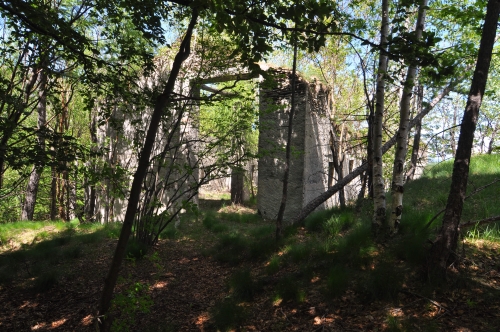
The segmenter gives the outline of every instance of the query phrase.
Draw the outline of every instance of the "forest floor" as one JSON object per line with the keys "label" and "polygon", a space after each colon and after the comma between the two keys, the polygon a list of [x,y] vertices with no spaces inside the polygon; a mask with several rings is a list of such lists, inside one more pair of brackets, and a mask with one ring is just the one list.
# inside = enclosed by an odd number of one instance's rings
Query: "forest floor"
{"label": "forest floor", "polygon": [[[337,263],[331,255],[318,260],[313,251],[304,250],[304,243],[317,235],[305,227],[297,227],[293,234],[293,242],[271,248],[272,255],[239,255],[236,243],[221,248],[221,234],[229,234],[228,228],[219,233],[206,230],[208,223],[194,222],[184,224],[182,233],[161,241],[144,258],[128,260],[124,263],[116,293],[124,295],[115,302],[114,312],[120,325],[116,329],[139,331],[212,331],[223,330],[246,331],[500,331],[500,246],[495,242],[465,240],[461,248],[466,257],[450,268],[448,280],[445,284],[431,284],[423,278],[416,267],[396,257],[382,261],[382,253],[389,249],[383,246],[373,246],[368,259],[356,264],[352,255],[345,264],[351,267],[347,270],[331,268]],[[93,321],[107,271],[117,240],[107,237],[97,239],[73,233],[74,240],[55,243],[62,252],[71,253],[58,257],[16,256],[20,265],[15,278],[0,287],[0,331],[94,331]],[[52,259],[52,266],[57,272],[57,278],[36,277],[36,260]],[[272,226],[261,220],[238,225],[241,233],[258,227],[269,234],[260,235],[274,242]],[[255,212],[247,208],[227,207],[222,211],[243,215]],[[72,254],[71,246],[77,243],[79,252]],[[140,306],[149,309],[147,313],[138,312]],[[226,249],[235,256],[220,255]]]}

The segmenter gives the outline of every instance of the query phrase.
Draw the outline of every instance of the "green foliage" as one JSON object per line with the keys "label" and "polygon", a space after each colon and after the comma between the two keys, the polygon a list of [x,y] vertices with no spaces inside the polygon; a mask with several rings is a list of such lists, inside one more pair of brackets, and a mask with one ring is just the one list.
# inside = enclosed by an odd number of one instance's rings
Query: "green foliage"
{"label": "green foliage", "polygon": [[344,293],[348,286],[351,279],[351,274],[348,269],[341,265],[337,265],[332,267],[329,272],[327,278],[326,289],[326,293],[330,296],[337,297]]}
{"label": "green foliage", "polygon": [[112,331],[129,331],[131,326],[135,323],[137,313],[149,313],[153,302],[148,292],[148,287],[146,284],[139,282],[135,282],[128,287],[125,291],[116,295],[112,302],[112,310],[119,312],[119,317],[113,320],[112,327]]}
{"label": "green foliage", "polygon": [[301,262],[308,261],[313,249],[312,243],[308,242],[306,243],[299,243],[290,245],[286,247],[285,246],[284,252],[286,253],[286,257],[290,259],[291,261],[296,263]]}
{"label": "green foliage", "polygon": [[244,322],[246,316],[245,312],[244,307],[239,304],[235,299],[229,297],[219,301],[218,301],[210,311],[211,318],[215,326],[222,331],[227,331],[236,328]]}
{"label": "green foliage", "polygon": [[137,239],[129,239],[125,252],[126,258],[134,261],[143,258],[147,253],[150,247],[146,245],[141,242],[136,240]]}
{"label": "green foliage", "polygon": [[[453,165],[452,160],[428,166],[424,172],[424,176],[406,185],[405,192],[405,207],[401,224],[402,230],[410,228],[409,234],[418,232],[432,217],[446,206]],[[500,214],[500,207],[497,203],[496,197],[500,186],[499,182],[494,183],[500,173],[499,155],[474,155],[471,160],[467,194],[471,196],[465,200],[462,217],[462,222],[473,220],[478,220]],[[497,233],[495,223],[466,229],[473,238],[485,236],[495,238]],[[438,226],[443,217],[438,217],[429,228],[432,229]],[[484,186],[483,190],[475,191]],[[426,195],[420,195],[423,191]]]}
{"label": "green foliage", "polygon": [[232,297],[238,300],[245,301],[251,301],[253,298],[258,286],[252,277],[250,269],[244,269],[235,272],[229,279],[228,283]]}
{"label": "green foliage", "polygon": [[216,233],[224,232],[228,230],[229,228],[225,225],[220,222],[220,218],[216,213],[212,211],[208,211],[205,215],[203,222],[204,227],[213,232]]}
{"label": "green foliage", "polygon": [[168,225],[165,229],[165,230],[161,232],[159,238],[162,239],[175,239],[179,237],[180,235],[180,231],[173,225]]}
{"label": "green foliage", "polygon": [[273,255],[269,261],[266,266],[266,270],[269,276],[277,273],[279,271],[280,267],[280,256],[276,255]]}
{"label": "green foliage", "polygon": [[288,276],[281,279],[278,284],[276,288],[276,294],[277,298],[281,299],[284,301],[293,301],[299,303],[303,302],[305,299],[305,292],[301,288],[297,280],[291,276]]}
{"label": "green foliage", "polygon": [[222,235],[220,238],[219,243],[214,247],[215,254],[215,258],[222,262],[231,263],[238,263],[244,258],[246,250],[248,247],[248,242],[241,234],[234,232],[231,233]]}
{"label": "green foliage", "polygon": [[385,261],[380,261],[373,270],[369,271],[367,275],[361,275],[357,280],[356,288],[357,292],[362,299],[369,302],[379,300],[396,300],[398,293],[400,290],[404,280],[404,274],[395,267],[393,262]]}

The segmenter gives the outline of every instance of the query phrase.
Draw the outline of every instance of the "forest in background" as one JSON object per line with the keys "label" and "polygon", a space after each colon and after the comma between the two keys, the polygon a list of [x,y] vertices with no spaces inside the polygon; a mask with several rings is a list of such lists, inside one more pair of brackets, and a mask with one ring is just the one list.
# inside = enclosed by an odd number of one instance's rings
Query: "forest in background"
{"label": "forest in background", "polygon": [[[477,220],[462,220],[462,208],[466,197],[471,154],[498,154],[498,60],[495,46],[499,1],[474,1],[452,4],[445,1],[398,1],[356,2],[305,1],[258,4],[246,1],[179,1],[160,2],[129,1],[35,2],[10,1],[0,3],[2,30],[1,48],[0,163],[0,222],[11,223],[20,220],[78,220],[82,225],[96,220],[123,224],[97,315],[105,330],[113,293],[131,235],[138,243],[153,246],[170,224],[180,221],[180,212],[199,213],[191,202],[201,186],[240,168],[245,161],[259,157],[255,144],[258,133],[257,82],[237,79],[225,83],[209,82],[200,96],[193,93],[195,84],[204,84],[204,79],[241,70],[253,77],[270,75],[258,65],[265,62],[290,69],[292,79],[291,120],[294,107],[294,79],[298,73],[307,79],[320,81],[330,89],[331,142],[336,184],[305,206],[292,223],[299,224],[324,200],[336,194],[342,206],[361,206],[366,196],[372,203],[370,218],[372,236],[379,243],[389,243],[399,236],[399,226],[404,220],[403,196],[405,183],[413,181],[415,169],[455,157],[450,194],[443,203],[443,225],[433,237],[426,265],[429,274],[444,274],[457,256],[460,223],[492,223],[500,218],[495,214],[475,216]],[[364,183],[357,202],[344,200],[343,187],[358,176]],[[286,207],[287,179],[284,175],[281,207],[276,222],[276,242],[284,236],[282,209]],[[118,198],[129,202],[122,220],[114,217],[113,203]],[[344,168],[343,157],[351,153],[364,162],[352,171]],[[120,147],[124,142],[132,148],[127,152],[137,160],[124,168]],[[199,146],[194,164],[183,161],[193,144]],[[290,162],[294,147],[286,144],[285,170]],[[189,137],[189,123],[197,123],[199,136]],[[203,169],[194,186],[190,181],[199,169]],[[161,195],[168,195],[166,204]]]}

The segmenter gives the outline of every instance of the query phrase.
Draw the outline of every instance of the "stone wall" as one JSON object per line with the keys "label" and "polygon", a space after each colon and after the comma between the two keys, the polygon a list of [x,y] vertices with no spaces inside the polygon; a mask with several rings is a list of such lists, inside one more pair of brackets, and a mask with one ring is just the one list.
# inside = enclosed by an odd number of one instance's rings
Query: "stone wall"
{"label": "stone wall", "polygon": [[[274,220],[277,216],[282,196],[285,152],[292,89],[291,84],[291,74],[287,71],[274,71],[274,75],[261,84],[259,114],[259,151],[258,174],[258,188],[257,199],[259,211],[264,219]],[[292,134],[292,149],[289,176],[287,203],[284,216],[285,221],[295,214],[302,208],[304,198],[303,188],[307,157],[306,142],[304,138],[306,134],[306,113],[309,97],[309,84],[299,77],[296,81],[295,96],[296,105],[294,114]]]}
{"label": "stone wall", "polygon": [[[310,201],[326,191],[329,185],[335,185],[337,177],[331,168],[332,156],[330,145],[331,115],[329,109],[329,92],[327,88],[317,81],[309,82],[299,76],[296,80],[295,106],[292,133],[292,154],[286,206],[284,220],[289,220],[294,216]],[[262,83],[260,93],[259,141],[258,184],[257,204],[259,212],[265,219],[275,220],[281,203],[285,161],[285,150],[291,99],[291,71],[274,70],[275,75]],[[359,190],[361,183],[357,180],[345,187],[346,200],[354,200]],[[350,169],[358,166],[361,162],[356,158],[346,155],[344,159],[344,173],[348,174]],[[334,195],[316,209],[330,208],[338,205],[338,195]]]}

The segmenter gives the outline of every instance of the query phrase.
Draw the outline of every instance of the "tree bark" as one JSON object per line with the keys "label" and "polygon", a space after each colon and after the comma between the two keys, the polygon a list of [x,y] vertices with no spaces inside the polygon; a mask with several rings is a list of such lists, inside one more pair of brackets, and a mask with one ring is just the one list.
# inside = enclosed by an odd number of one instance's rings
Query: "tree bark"
{"label": "tree bark", "polygon": [[372,222],[372,232],[376,237],[385,223],[386,210],[385,187],[383,175],[382,146],[385,88],[385,78],[387,74],[388,62],[388,57],[386,53],[387,44],[387,40],[389,32],[389,0],[382,0],[382,10],[381,37],[380,41],[381,49],[379,57],[375,103],[375,111],[373,131],[373,198],[374,206]]}
{"label": "tree bark", "polygon": [[466,192],[470,161],[475,130],[489,70],[500,11],[500,0],[488,0],[487,10],[475,69],[462,122],[454,163],[451,186],[441,229],[432,247],[428,264],[429,270],[437,270],[440,274],[445,273],[449,262],[457,248],[460,221]]}
{"label": "tree bark", "polygon": [[171,100],[171,96],[180,70],[183,63],[190,54],[190,48],[192,33],[198,18],[198,14],[197,10],[193,9],[192,16],[185,35],[183,39],[178,52],[175,57],[169,77],[164,89],[163,93],[159,95],[156,101],[143,147],[139,155],[138,165],[132,183],[127,208],[118,242],[111,265],[110,269],[104,283],[103,291],[97,316],[100,321],[100,328],[105,331],[110,329],[112,320],[107,316],[110,307],[114,289],[116,284],[120,267],[124,257],[127,243],[130,236],[140,196],[143,180],[149,165],[151,152],[155,141],[162,114],[165,110]]}
{"label": "tree bark", "polygon": [[[413,181],[418,164],[418,160],[420,151],[420,145],[421,133],[422,123],[420,119],[415,125],[415,130],[413,140],[411,160],[410,163],[411,163],[410,168],[407,174],[406,182]],[[418,95],[417,97],[418,99],[417,106],[419,113],[422,111],[423,93],[423,87],[419,86],[417,90]]]}
{"label": "tree bark", "polygon": [[244,184],[244,170],[240,167],[233,167],[231,171],[231,202],[234,204],[242,204],[243,202]]}
{"label": "tree bark", "polygon": [[[350,182],[369,168],[369,164],[367,161],[355,169],[340,181],[323,193],[312,200],[304,206],[297,216],[291,220],[291,224],[299,223],[303,220],[320,205],[332,196],[337,193],[339,189],[350,183]],[[427,107],[410,121],[409,126],[411,128],[426,115],[445,97],[456,87],[458,83],[462,82],[465,77],[465,75],[451,81],[438,95],[434,97]],[[382,153],[387,152],[396,142],[397,135],[395,135],[382,146]],[[467,67],[464,71],[465,72],[471,68]]]}
{"label": "tree bark", "polygon": [[39,186],[40,178],[45,162],[45,142],[44,131],[46,123],[46,119],[47,101],[46,97],[47,77],[43,68],[42,68],[39,75],[39,99],[37,107],[38,117],[38,123],[37,142],[39,151],[41,154],[41,158],[39,164],[34,165],[29,178],[21,215],[21,220],[33,220],[34,212]]}
{"label": "tree bark", "polygon": [[57,213],[57,171],[55,166],[51,166],[51,197],[50,216],[50,220],[54,221],[55,219],[56,221]]}
{"label": "tree bark", "polygon": [[[96,171],[95,159],[95,155],[97,151],[97,122],[95,114],[90,114],[91,119],[89,128],[92,145],[91,150],[94,154],[89,164],[90,171],[93,178]],[[96,188],[95,184],[92,179],[89,187],[87,183],[88,189],[88,198],[86,201],[86,205],[85,209],[86,213],[86,220],[93,222],[94,220],[96,200]]]}
{"label": "tree bark", "polygon": [[[400,105],[400,118],[393,169],[391,188],[391,196],[392,200],[391,209],[391,214],[388,223],[388,229],[389,235],[396,234],[401,221],[403,206],[404,182],[405,178],[404,168],[408,147],[410,108],[412,93],[414,88],[417,71],[417,67],[410,64],[408,68],[407,75],[404,85]],[[415,36],[417,40],[421,39],[423,34],[427,4],[427,0],[422,0],[420,4],[418,14],[415,31]]]}

